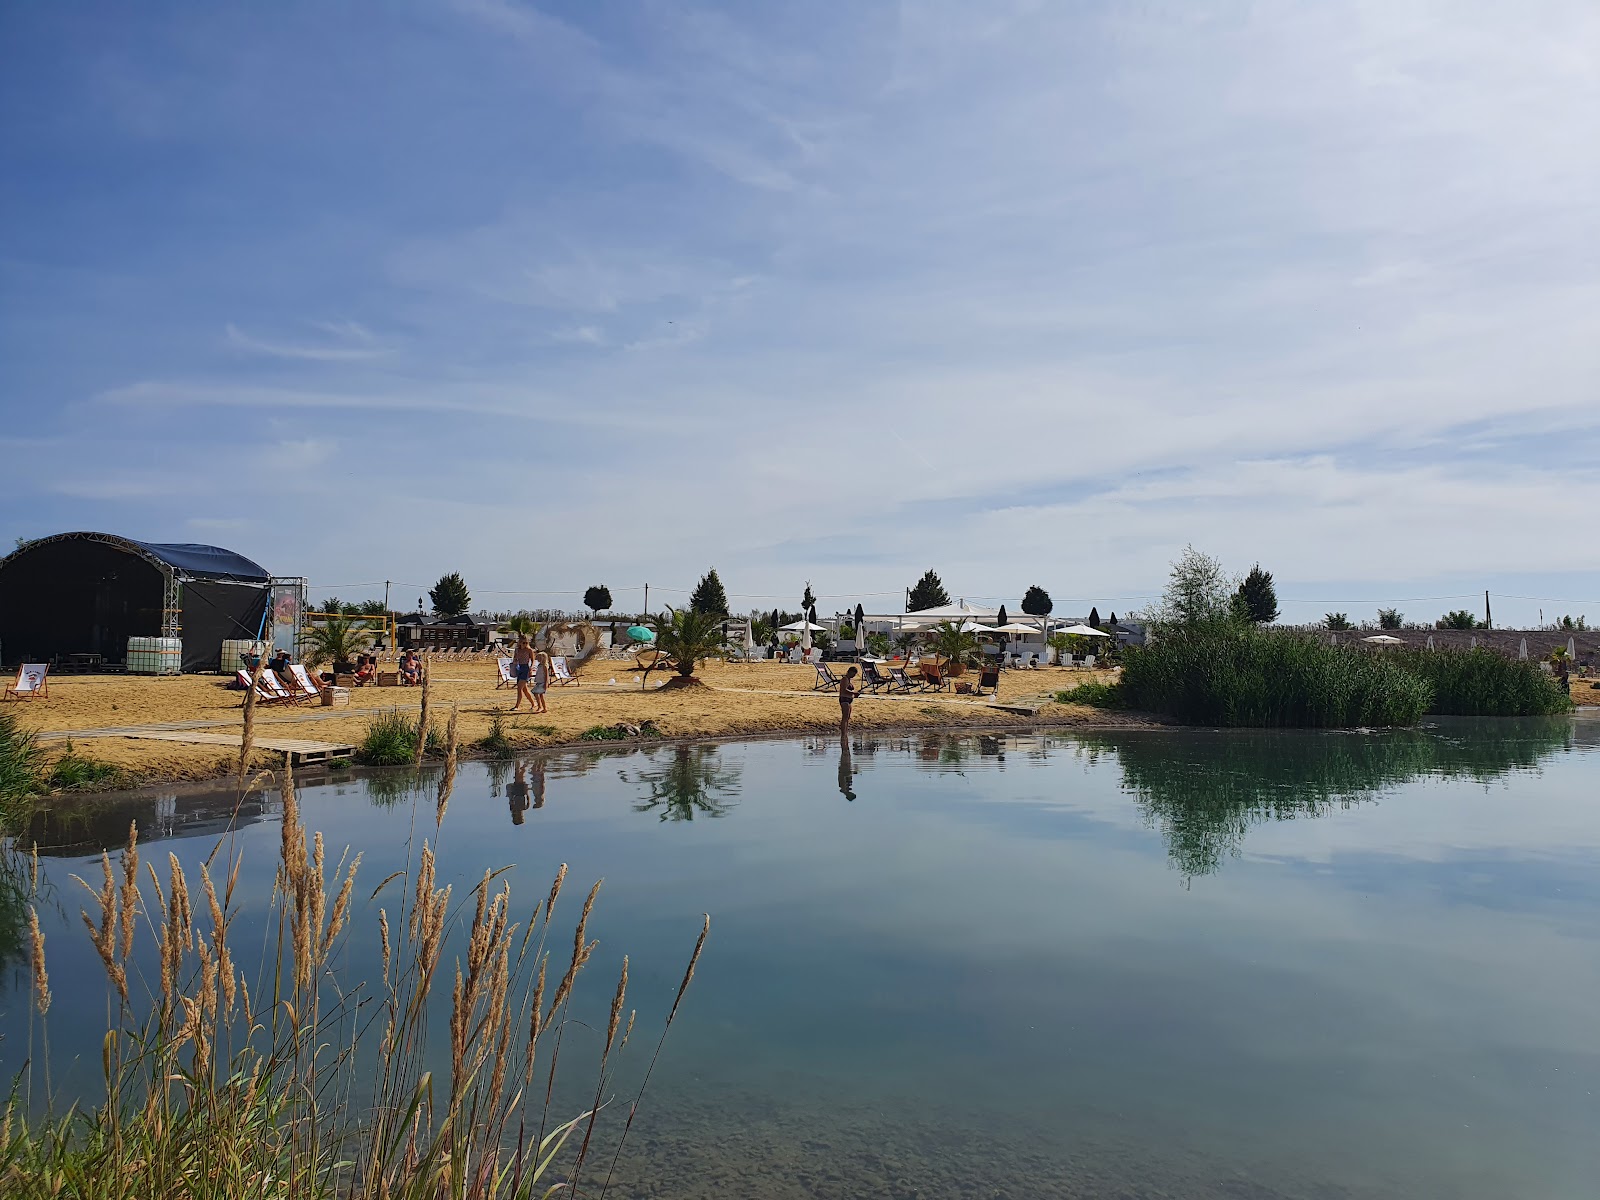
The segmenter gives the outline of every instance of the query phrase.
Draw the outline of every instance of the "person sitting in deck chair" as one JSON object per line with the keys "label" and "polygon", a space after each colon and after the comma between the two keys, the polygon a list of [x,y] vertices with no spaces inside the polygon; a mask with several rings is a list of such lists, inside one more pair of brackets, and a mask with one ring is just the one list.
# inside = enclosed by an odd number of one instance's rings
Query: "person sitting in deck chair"
{"label": "person sitting in deck chair", "polygon": [[422,678],[422,664],[414,650],[408,650],[402,658],[399,664],[399,680],[402,686],[417,686],[421,684]]}

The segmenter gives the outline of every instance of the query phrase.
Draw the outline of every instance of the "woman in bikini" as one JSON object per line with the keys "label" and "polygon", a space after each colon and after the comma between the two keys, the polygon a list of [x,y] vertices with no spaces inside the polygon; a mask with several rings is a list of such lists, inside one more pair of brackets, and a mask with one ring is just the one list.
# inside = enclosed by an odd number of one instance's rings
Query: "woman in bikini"
{"label": "woman in bikini", "polygon": [[839,684],[838,695],[841,713],[840,726],[841,738],[847,738],[850,724],[853,702],[860,690],[855,682],[858,671],[857,666],[851,666]]}

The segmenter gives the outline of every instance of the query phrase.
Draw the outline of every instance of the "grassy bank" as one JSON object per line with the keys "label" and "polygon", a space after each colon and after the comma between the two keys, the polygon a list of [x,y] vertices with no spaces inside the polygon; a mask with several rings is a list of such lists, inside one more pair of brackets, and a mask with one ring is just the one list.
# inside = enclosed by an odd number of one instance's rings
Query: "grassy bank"
{"label": "grassy bank", "polygon": [[1226,620],[1192,624],[1169,632],[1152,645],[1127,651],[1122,678],[1114,684],[1092,684],[1057,694],[1061,702],[1156,713],[1181,723],[1230,727],[1300,727],[1412,726],[1426,713],[1508,716],[1546,715],[1570,710],[1571,702],[1534,664],[1510,660],[1486,650],[1382,652],[1328,644],[1315,635],[1263,629]]}

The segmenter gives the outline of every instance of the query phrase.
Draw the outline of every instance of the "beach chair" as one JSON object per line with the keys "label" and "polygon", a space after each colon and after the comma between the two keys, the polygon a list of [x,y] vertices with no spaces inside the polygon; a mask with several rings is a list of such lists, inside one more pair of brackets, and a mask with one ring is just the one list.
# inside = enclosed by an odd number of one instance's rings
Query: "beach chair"
{"label": "beach chair", "polygon": [[814,664],[816,672],[816,680],[813,690],[831,691],[838,688],[840,682],[825,662],[818,662]]}
{"label": "beach chair", "polygon": [[875,662],[865,663],[863,669],[863,686],[868,690],[875,692],[881,689],[892,689],[896,682],[892,675],[883,664]]}
{"label": "beach chair", "polygon": [[904,667],[889,667],[889,673],[892,683],[892,690],[898,690],[904,692],[911,692],[920,686],[920,681],[913,678]]}
{"label": "beach chair", "polygon": [[[289,693],[274,673],[263,670],[257,683],[255,697],[258,704],[272,705],[277,704],[296,703],[296,697]],[[236,674],[237,683],[248,694],[251,686],[250,672],[241,669]]]}
{"label": "beach chair", "polygon": [[997,698],[1000,680],[1000,669],[998,665],[984,666],[980,671],[977,689],[977,693],[982,694],[986,689]]}
{"label": "beach chair", "polygon": [[304,665],[292,663],[289,667],[290,679],[284,681],[287,690],[293,695],[301,699],[321,699],[321,687],[312,678]]}
{"label": "beach chair", "polygon": [[509,657],[499,657],[497,661],[498,671],[498,681],[495,689],[512,688],[516,687],[516,680],[512,669],[513,665],[513,659]]}
{"label": "beach chair", "polygon": [[1087,669],[1094,669],[1096,661],[1096,655],[1092,654],[1085,654],[1083,662],[1083,666]]}
{"label": "beach chair", "polygon": [[944,691],[951,687],[950,679],[938,662],[929,661],[920,664],[919,669],[921,677],[921,690]]}
{"label": "beach chair", "polygon": [[551,662],[553,675],[553,682],[560,686],[575,685],[581,682],[569,672],[566,656],[552,656]]}
{"label": "beach chair", "polygon": [[5,688],[3,699],[31,700],[37,698],[48,699],[48,689],[47,680],[49,663],[25,663],[19,666],[16,680]]}

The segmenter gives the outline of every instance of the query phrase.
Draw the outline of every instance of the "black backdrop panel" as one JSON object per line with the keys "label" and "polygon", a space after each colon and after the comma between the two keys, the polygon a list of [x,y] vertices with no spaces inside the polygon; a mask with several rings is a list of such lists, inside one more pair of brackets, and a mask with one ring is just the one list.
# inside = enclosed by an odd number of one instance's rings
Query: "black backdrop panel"
{"label": "black backdrop panel", "polygon": [[14,555],[0,572],[0,655],[7,664],[47,660],[74,653],[98,653],[109,663],[124,663],[130,636],[160,636],[163,593],[163,573],[148,560],[112,545],[87,539],[50,541]]}
{"label": "black backdrop panel", "polygon": [[181,590],[183,656],[182,667],[183,672],[215,671],[218,667],[223,639],[255,638],[259,635],[263,617],[269,602],[270,588],[248,584],[191,580],[182,583]]}

